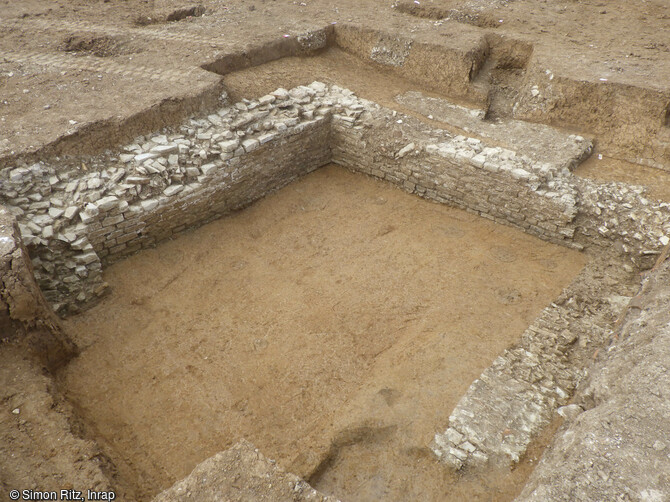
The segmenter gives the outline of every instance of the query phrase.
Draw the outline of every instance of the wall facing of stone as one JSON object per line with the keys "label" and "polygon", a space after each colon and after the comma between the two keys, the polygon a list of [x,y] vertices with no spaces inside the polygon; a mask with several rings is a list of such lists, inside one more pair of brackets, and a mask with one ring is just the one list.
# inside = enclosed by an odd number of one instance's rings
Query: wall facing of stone
{"label": "wall facing of stone", "polygon": [[68,361],[71,356],[75,354],[75,347],[65,334],[51,308],[44,298],[35,281],[31,263],[27,251],[22,243],[18,226],[14,219],[4,207],[0,207],[0,344],[17,344],[52,370]]}
{"label": "wall facing of stone", "polygon": [[[625,275],[649,266],[670,240],[670,205],[647,199],[642,188],[613,183],[601,184],[575,177],[569,169],[592,150],[591,142],[576,135],[564,136],[565,146],[559,159],[542,161],[475,137],[458,136],[359,98],[349,90],[316,82],[289,90],[281,89],[255,100],[246,100],[191,120],[177,128],[138,138],[118,152],[65,164],[58,159],[0,170],[0,199],[16,219],[29,252],[38,282],[52,306],[62,312],[75,311],[104,294],[103,265],[246,205],[302,175],[332,161],[350,169],[380,178],[422,197],[459,207],[497,222],[514,226],[545,240],[578,249],[596,247],[630,261],[624,268],[616,267]],[[449,427],[435,438],[433,449],[442,460],[456,469],[494,459],[515,462],[559,406],[565,403],[580,378],[570,362],[602,343],[627,291],[581,278],[565,291],[569,297],[548,307],[523,335],[519,345],[504,352],[473,384],[450,416]],[[575,301],[584,282],[597,285],[597,289],[581,296],[599,301]],[[584,273],[596,276],[601,265],[593,264]],[[597,300],[611,296],[612,302]],[[504,441],[497,436],[506,430]],[[623,278],[615,284],[627,285]]]}
{"label": "wall facing of stone", "polygon": [[642,288],[636,296],[608,350],[601,351],[597,363],[589,367],[584,383],[577,392],[574,401],[563,413],[565,421],[517,500],[521,502],[596,500],[644,501],[653,502],[670,500],[670,401],[670,372],[667,365],[670,360],[670,262],[666,261],[644,279]]}
{"label": "wall facing of stone", "polygon": [[177,129],[138,138],[118,152],[65,164],[59,159],[0,170],[0,199],[18,220],[23,238],[32,258],[38,282],[48,300],[61,312],[74,311],[105,293],[102,265],[243,206],[298,177],[331,161],[363,173],[382,178],[418,195],[465,209],[503,224],[512,225],[543,239],[579,249],[588,246],[614,247],[642,267],[660,252],[670,232],[670,206],[647,200],[641,189],[613,184],[599,184],[576,178],[567,167],[590,153],[591,143],[578,135],[565,137],[566,151],[575,158],[541,161],[474,137],[456,136],[355,96],[351,91],[317,82],[290,90],[281,89],[255,100],[245,100],[203,117],[192,119]]}
{"label": "wall facing of stone", "polygon": [[0,174],[1,196],[18,219],[23,237],[30,250],[37,279],[46,296],[59,312],[72,312],[105,293],[107,287],[102,278],[103,265],[178,233],[242,207],[330,161],[330,107],[319,99],[325,97],[327,89],[323,83],[289,90],[280,89],[257,100],[240,102],[205,117],[190,120],[177,130],[141,137],[118,153],[80,161],[75,167],[64,169],[55,162],[45,162],[3,170]]}

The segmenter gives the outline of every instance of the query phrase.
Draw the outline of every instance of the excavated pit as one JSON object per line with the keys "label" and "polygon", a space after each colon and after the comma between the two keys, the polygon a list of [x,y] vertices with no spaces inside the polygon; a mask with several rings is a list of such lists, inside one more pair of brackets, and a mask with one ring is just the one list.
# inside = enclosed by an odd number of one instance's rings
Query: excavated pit
{"label": "excavated pit", "polygon": [[[6,172],[12,205],[26,206],[29,218],[15,211],[43,293],[61,313],[84,311],[63,321],[80,354],[56,374],[58,385],[81,421],[81,434],[99,444],[114,482],[130,499],[147,500],[190,473],[198,463],[244,439],[324,493],[346,500],[511,500],[518,495],[556,427],[555,408],[567,402],[587,361],[607,340],[609,328],[635,291],[635,269],[648,267],[659,254],[668,231],[668,204],[647,201],[641,187],[582,179],[570,171],[592,152],[590,140],[536,125],[525,139],[524,125],[514,120],[496,128],[479,113],[415,91],[415,87],[391,75],[382,87],[362,77],[350,57],[333,49],[316,59],[290,58],[264,65],[273,77],[263,82],[254,66],[224,78],[236,103],[173,129],[141,137],[121,150],[74,165],[41,164]],[[334,65],[361,95],[375,95],[383,108],[335,85],[320,84],[270,92],[281,64],[291,85],[307,84],[310,75],[326,75]],[[40,198],[24,196],[17,187],[26,181],[64,201],[47,218],[29,213]],[[515,405],[515,392],[538,404],[531,411]],[[527,138],[559,145],[532,151]],[[444,117],[428,115],[425,108],[446,110]],[[434,202],[425,202],[391,185]]]}
{"label": "excavated pit", "polygon": [[465,496],[511,499],[522,485],[529,468],[482,483],[483,476],[462,481],[435,462],[427,446],[471,381],[520,335],[539,313],[573,279],[587,260],[583,255],[460,211],[418,199],[389,186],[333,166],[314,172],[248,208],[108,267],[104,276],[113,292],[97,306],[66,321],[66,329],[84,351],[59,375],[61,385],[123,476],[147,498],[187,475],[197,463],[245,438],[289,470],[300,465],[300,458],[310,459],[298,472],[320,490],[346,500],[445,500],[461,500]]}

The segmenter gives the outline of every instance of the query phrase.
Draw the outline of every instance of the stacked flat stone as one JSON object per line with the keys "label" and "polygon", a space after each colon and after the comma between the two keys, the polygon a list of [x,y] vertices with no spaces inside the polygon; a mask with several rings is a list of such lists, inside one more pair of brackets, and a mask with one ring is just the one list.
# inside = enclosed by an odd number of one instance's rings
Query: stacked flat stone
{"label": "stacked flat stone", "polygon": [[8,206],[19,222],[23,238],[30,251],[39,285],[57,310],[74,310],[104,293],[103,265],[185,230],[245,206],[303,174],[331,162],[389,181],[412,193],[461,208],[503,224],[512,225],[548,241],[580,249],[587,245],[615,246],[641,267],[668,242],[670,206],[645,199],[643,191],[620,184],[599,184],[576,178],[566,166],[577,162],[591,151],[592,143],[574,134],[566,139],[571,158],[562,157],[559,163],[541,162],[477,138],[454,135],[355,96],[351,90],[316,82],[289,90],[281,89],[255,100],[246,100],[188,121],[179,128],[140,137],[117,152],[80,160],[66,168],[58,159],[1,170],[0,202]]}
{"label": "stacked flat stone", "polygon": [[[246,100],[207,116],[190,120],[176,131],[165,131],[137,139],[117,155],[109,154],[84,161],[67,170],[58,165],[58,159],[4,170],[0,174],[0,200],[7,205],[19,222],[24,241],[31,251],[36,277],[47,298],[57,310],[73,310],[104,293],[107,287],[102,278],[102,265],[145,247],[184,229],[212,219],[252,201],[329,161],[327,120],[331,111],[330,106],[321,102],[327,91],[325,84],[315,83],[290,90],[280,89],[257,100]],[[207,202],[212,192],[224,194],[216,205]],[[267,156],[251,155],[263,148]],[[197,206],[210,206],[209,210]]]}
{"label": "stacked flat stone", "polygon": [[449,425],[444,432],[436,434],[430,446],[440,461],[455,470],[467,467],[480,467],[489,462],[507,466],[519,461],[535,437],[550,423],[559,407],[566,404],[583,375],[570,360],[578,352],[591,354],[594,347],[601,347],[611,333],[611,322],[621,314],[625,305],[619,301],[606,301],[607,298],[620,299],[620,289],[626,282],[625,271],[620,270],[620,280],[602,284],[599,291],[588,295],[580,294],[578,290],[586,277],[598,274],[598,264],[591,262],[562,294],[563,301],[549,305],[523,333],[519,345],[504,351],[470,386],[449,417]]}

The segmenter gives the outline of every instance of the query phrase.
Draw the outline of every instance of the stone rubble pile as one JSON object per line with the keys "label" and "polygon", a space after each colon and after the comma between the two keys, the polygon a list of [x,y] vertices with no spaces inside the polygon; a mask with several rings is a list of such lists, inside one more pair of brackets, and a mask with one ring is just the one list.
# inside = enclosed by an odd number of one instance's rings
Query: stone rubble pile
{"label": "stone rubble pile", "polygon": [[604,246],[613,246],[626,255],[639,267],[648,268],[660,253],[660,248],[670,243],[670,203],[645,198],[645,188],[617,182],[599,183],[585,179],[574,179],[580,195],[580,214],[585,221],[581,225],[580,231],[590,242]]}

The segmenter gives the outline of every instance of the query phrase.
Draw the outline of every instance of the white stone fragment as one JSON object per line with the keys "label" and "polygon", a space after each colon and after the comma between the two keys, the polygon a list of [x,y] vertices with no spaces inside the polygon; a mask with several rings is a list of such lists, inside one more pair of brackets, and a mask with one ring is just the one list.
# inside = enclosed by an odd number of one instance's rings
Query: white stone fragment
{"label": "white stone fragment", "polygon": [[288,98],[289,94],[287,90],[283,88],[278,88],[278,89],[272,92],[271,94],[277,98],[277,99],[284,100]]}
{"label": "white stone fragment", "polygon": [[530,173],[529,173],[523,169],[519,168],[515,168],[511,170],[511,175],[516,179],[526,181],[531,178],[530,177]]}
{"label": "white stone fragment", "polygon": [[63,215],[65,211],[62,209],[54,207],[50,207],[48,211],[49,216],[53,218],[58,218]]}
{"label": "white stone fragment", "polygon": [[89,190],[93,190],[98,188],[102,186],[104,181],[99,178],[95,177],[90,179],[87,182],[87,187]]}
{"label": "white stone fragment", "polygon": [[159,154],[160,155],[166,155],[175,153],[179,151],[179,145],[175,144],[167,144],[165,145],[159,145],[151,148],[150,152]]}
{"label": "white stone fragment", "polygon": [[69,206],[64,212],[64,217],[69,220],[73,218],[77,215],[79,211],[79,207],[77,206]]}
{"label": "white stone fragment", "polygon": [[480,154],[475,155],[470,161],[471,164],[477,167],[483,167],[486,160],[486,156],[480,153]]}
{"label": "white stone fragment", "polygon": [[98,210],[102,212],[110,210],[118,205],[119,199],[115,196],[107,196],[98,200],[95,204]]}
{"label": "white stone fragment", "polygon": [[324,83],[319,81],[315,81],[307,86],[317,92],[325,92],[327,89],[327,85]]}
{"label": "white stone fragment", "polygon": [[202,165],[200,169],[205,176],[209,175],[213,173],[217,168],[216,164],[212,163],[210,163]]}
{"label": "white stone fragment", "polygon": [[239,141],[238,139],[234,139],[232,140],[224,141],[219,143],[219,147],[221,148],[222,152],[226,153],[235,151],[235,150],[239,145]]}
{"label": "white stone fragment", "polygon": [[401,158],[403,157],[415,149],[415,142],[414,144],[413,142],[408,144],[397,152],[396,156],[397,158]]}
{"label": "white stone fragment", "polygon": [[272,133],[267,133],[260,136],[259,136],[258,140],[261,145],[266,143],[270,141],[276,137],[276,134]]}
{"label": "white stone fragment", "polygon": [[557,413],[562,417],[568,420],[572,420],[584,411],[582,407],[576,404],[572,404],[564,406],[558,408]]}
{"label": "white stone fragment", "polygon": [[272,95],[266,95],[261,97],[258,101],[260,105],[267,105],[272,103],[277,100],[276,96]]}
{"label": "white stone fragment", "polygon": [[247,153],[249,153],[257,149],[260,145],[259,140],[255,139],[250,138],[252,139],[247,139],[242,142],[242,146]]}
{"label": "white stone fragment", "polygon": [[447,440],[454,444],[460,444],[460,443],[463,439],[463,435],[454,429],[450,427],[446,431],[444,435],[445,436]]}
{"label": "white stone fragment", "polygon": [[85,265],[98,261],[98,257],[96,253],[93,251],[91,251],[75,257],[76,261]]}
{"label": "white stone fragment", "polygon": [[462,461],[466,459],[467,459],[467,453],[458,448],[450,448],[449,451],[450,454]]}
{"label": "white stone fragment", "polygon": [[161,156],[157,153],[153,152],[148,152],[150,153],[144,153],[134,156],[135,160],[137,163],[141,163],[149,159],[153,159],[158,157]]}
{"label": "white stone fragment", "polygon": [[154,209],[158,206],[159,202],[157,200],[153,199],[146,199],[148,200],[144,200],[140,203],[143,210],[148,211],[150,211]]}
{"label": "white stone fragment", "polygon": [[163,192],[166,196],[170,197],[175,195],[180,192],[184,189],[184,186],[175,184],[175,185],[168,186]]}

